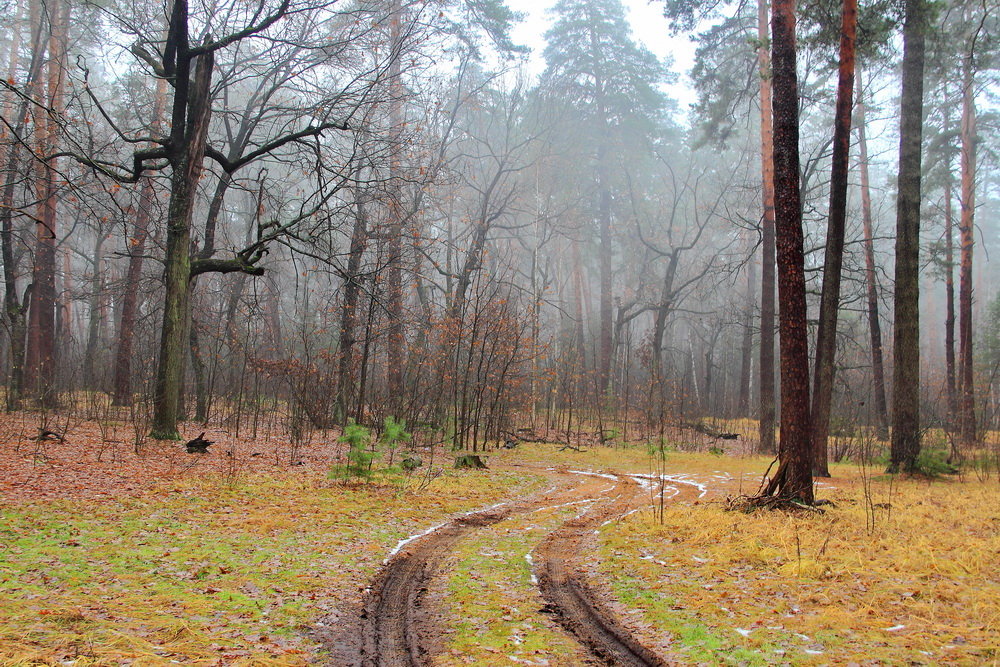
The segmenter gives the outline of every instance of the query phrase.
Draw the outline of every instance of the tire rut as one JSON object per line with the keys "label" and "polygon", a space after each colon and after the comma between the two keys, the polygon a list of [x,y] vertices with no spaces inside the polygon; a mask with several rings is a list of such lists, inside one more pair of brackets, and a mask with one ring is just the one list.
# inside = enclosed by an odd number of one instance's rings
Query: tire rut
{"label": "tire rut", "polygon": [[361,610],[351,619],[337,623],[340,629],[335,636],[328,636],[324,641],[331,653],[334,664],[367,667],[418,665],[428,665],[437,632],[434,611],[425,601],[429,585],[447,559],[456,542],[472,531],[495,524],[513,515],[541,508],[566,494],[573,494],[579,487],[572,485],[563,486],[520,501],[467,514],[416,538],[388,560],[368,589]]}
{"label": "tire rut", "polygon": [[632,480],[620,476],[615,490],[619,494],[611,502],[595,508],[567,522],[541,542],[536,551],[536,574],[540,590],[547,603],[546,611],[553,613],[561,625],[589,649],[598,660],[610,665],[639,666],[659,666],[669,664],[639,642],[617,619],[616,615],[601,601],[588,584],[578,561],[580,553],[598,526],[626,514],[640,495],[638,485]]}
{"label": "tire rut", "polygon": [[[436,611],[427,599],[428,586],[446,564],[456,542],[477,529],[494,525],[516,514],[543,509],[552,509],[579,502],[581,494],[593,499],[598,505],[562,525],[541,541],[535,551],[537,585],[546,605],[541,611],[553,614],[554,619],[589,651],[598,665],[659,666],[669,664],[632,636],[588,584],[578,558],[582,549],[587,548],[596,528],[607,521],[619,518],[639,504],[646,504],[635,480],[618,475],[612,491],[605,486],[598,492],[608,503],[591,495],[602,483],[595,479],[565,485],[524,500],[467,514],[416,538],[388,560],[370,586],[359,611],[338,623],[339,631],[324,640],[335,664],[366,667],[430,665],[438,634]],[[579,480],[579,474],[552,471],[552,478],[570,475]]]}
{"label": "tire rut", "polygon": [[435,575],[456,541],[472,530],[499,522],[511,515],[515,507],[483,511],[463,516],[415,541],[412,547],[401,552],[390,560],[372,586],[364,606],[360,631],[362,643],[358,664],[368,667],[384,665],[427,665],[429,640],[422,631],[427,624],[427,611],[423,604],[429,582]]}

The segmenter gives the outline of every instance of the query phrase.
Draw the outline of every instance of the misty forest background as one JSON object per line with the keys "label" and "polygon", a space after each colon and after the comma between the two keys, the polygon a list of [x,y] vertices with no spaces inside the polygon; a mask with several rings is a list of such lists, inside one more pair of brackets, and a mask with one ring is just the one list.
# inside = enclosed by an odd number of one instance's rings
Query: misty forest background
{"label": "misty forest background", "polygon": [[[787,141],[777,99],[789,90],[770,65],[782,45],[796,76],[800,203],[808,364],[798,357],[799,397],[814,395],[811,469],[823,475],[826,460],[850,455],[850,439],[828,449],[827,434],[875,434],[939,428],[952,461],[971,450],[1000,419],[1000,302],[994,254],[1000,250],[997,88],[1000,8],[995,1],[866,0],[860,7],[845,80],[845,2],[801,3],[793,40],[770,34],[768,5],[670,0],[662,5],[673,29],[693,39],[695,104],[681,106],[668,92],[681,73],[635,41],[619,0],[562,0],[553,6],[541,74],[533,75],[509,31],[519,18],[498,0],[401,0],[342,2],[310,0],[131,1],[5,0],[0,6],[2,230],[4,297],[0,358],[7,410],[117,412],[157,438],[191,437],[211,424],[250,438],[266,428],[284,431],[292,449],[316,431],[355,421],[380,428],[388,417],[405,421],[418,436],[476,452],[527,428],[535,434],[593,432],[602,443],[654,439],[676,424],[735,430],[772,453],[782,409],[777,321],[790,301],[776,296],[784,265],[781,174],[774,191],[771,96],[775,95],[774,141]],[[900,155],[900,118],[915,118],[906,76],[924,86],[916,112],[916,173]],[[920,416],[893,410],[901,391],[913,397]],[[920,451],[911,449],[890,464],[915,469]],[[837,204],[837,146],[844,190]],[[896,203],[916,202],[916,221]],[[843,219],[842,251],[834,222]]]}

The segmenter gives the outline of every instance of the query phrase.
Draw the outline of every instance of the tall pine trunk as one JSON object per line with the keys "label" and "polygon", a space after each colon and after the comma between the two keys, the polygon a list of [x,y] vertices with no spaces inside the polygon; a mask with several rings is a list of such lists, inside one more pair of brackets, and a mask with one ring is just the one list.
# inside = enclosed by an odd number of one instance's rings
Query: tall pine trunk
{"label": "tall pine trunk", "polygon": [[894,310],[892,429],[889,472],[916,472],[920,445],[920,404],[919,245],[921,180],[921,156],[926,6],[925,0],[906,0],[903,33],[904,52],[903,56],[900,113],[900,139],[897,208]]}
{"label": "tall pine trunk", "polygon": [[133,399],[132,384],[132,354],[139,299],[139,287],[141,279],[152,208],[155,196],[154,186],[148,177],[144,177],[141,182],[139,200],[128,245],[129,259],[127,267],[119,317],[113,376],[113,404],[119,406],[131,405]]}
{"label": "tall pine trunk", "polygon": [[879,289],[876,268],[874,245],[873,226],[866,132],[865,108],[862,95],[863,86],[859,75],[857,81],[858,112],[859,158],[865,265],[866,301],[873,374],[873,388],[874,414],[877,436],[883,440],[889,437],[888,423],[889,424],[885,384],[882,335],[879,308]]}
{"label": "tall pine trunk", "polygon": [[775,439],[775,317],[776,313],[775,292],[775,221],[774,198],[773,135],[771,80],[771,66],[769,53],[768,0],[758,0],[758,61],[760,81],[760,126],[762,185],[762,251],[759,392],[760,405],[759,426],[759,452],[772,454],[776,452]]}
{"label": "tall pine trunk", "polygon": [[[30,391],[44,407],[54,406],[56,402],[55,387],[56,361],[56,327],[57,292],[55,283],[57,246],[56,240],[58,199],[57,194],[58,165],[54,159],[38,163],[35,183],[38,206],[36,217],[36,237],[32,275],[32,295],[28,321],[28,339],[26,369]],[[38,155],[48,155],[55,151],[58,129],[55,117],[61,109],[65,64],[65,28],[69,19],[69,3],[50,2],[46,8],[50,23],[44,106],[35,106],[34,118]],[[45,107],[52,109],[52,114],[44,112]]]}
{"label": "tall pine trunk", "polygon": [[752,257],[747,265],[747,302],[744,315],[743,334],[741,348],[741,363],[739,381],[736,416],[742,418],[748,417],[750,413],[750,400],[752,373],[753,336],[753,324],[756,281],[756,264]]}
{"label": "tall pine trunk", "polygon": [[829,477],[827,438],[829,429],[836,364],[836,344],[846,220],[851,121],[855,67],[855,40],[857,20],[857,0],[843,0],[842,24],[830,191],[830,203],[816,352],[812,410],[813,466],[814,476]]}
{"label": "tall pine trunk", "polygon": [[772,41],[773,87],[775,224],[779,295],[781,306],[779,319],[781,390],[780,462],[774,489],[780,496],[809,504],[813,502],[809,361],[800,185],[799,132],[794,0],[774,0],[772,7]]}
{"label": "tall pine trunk", "polygon": [[[113,375],[113,404],[119,406],[131,405],[133,400],[132,381],[132,353],[139,301],[139,290],[146,249],[156,196],[156,192],[151,178],[143,177],[140,182],[140,193],[131,234],[128,241],[129,256],[119,317]],[[165,79],[157,79],[154,99],[152,129],[157,132],[161,131],[165,105],[166,83]]]}
{"label": "tall pine trunk", "polygon": [[977,437],[977,427],[975,409],[973,350],[973,266],[976,163],[976,111],[974,97],[974,71],[972,46],[963,57],[962,69],[963,79],[963,97],[961,127],[961,197],[960,238],[958,376],[958,422],[960,439],[964,448],[973,446]]}
{"label": "tall pine trunk", "polygon": [[[950,158],[945,170],[944,203],[945,276],[946,304],[945,329],[946,389],[947,401],[947,423],[949,430],[954,428],[958,413],[958,406],[956,385],[955,328],[956,321],[955,304],[954,273],[955,262],[954,251],[953,183]],[[945,123],[945,132],[950,131],[950,124],[946,114]]]}
{"label": "tall pine trunk", "polygon": [[405,356],[404,352],[405,342],[402,269],[403,259],[402,255],[403,213],[401,198],[403,111],[402,107],[403,89],[401,74],[401,63],[403,46],[402,31],[402,8],[400,0],[392,0],[390,8],[390,38],[391,60],[389,70],[389,119],[393,140],[389,162],[390,187],[389,206],[387,296],[388,337],[387,346],[388,360],[387,375],[390,410],[397,411],[401,408],[404,385]]}

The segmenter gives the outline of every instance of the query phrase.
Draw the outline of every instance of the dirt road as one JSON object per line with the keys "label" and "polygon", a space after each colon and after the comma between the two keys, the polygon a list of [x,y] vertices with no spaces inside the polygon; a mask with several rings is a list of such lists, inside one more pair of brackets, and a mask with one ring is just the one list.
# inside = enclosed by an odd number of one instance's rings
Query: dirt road
{"label": "dirt road", "polygon": [[522,513],[579,504],[586,509],[547,535],[534,550],[535,571],[538,587],[547,604],[537,612],[550,614],[584,646],[592,664],[633,665],[663,665],[667,662],[637,641],[593,591],[581,562],[583,554],[592,548],[598,527],[650,502],[634,479],[627,476],[579,471],[538,470],[552,479],[552,488],[529,498],[467,514],[405,542],[389,560],[374,580],[356,617],[340,624],[341,630],[327,642],[335,665],[432,665],[440,634],[437,611],[426,595],[435,578],[447,576],[448,557],[458,541],[471,533]]}

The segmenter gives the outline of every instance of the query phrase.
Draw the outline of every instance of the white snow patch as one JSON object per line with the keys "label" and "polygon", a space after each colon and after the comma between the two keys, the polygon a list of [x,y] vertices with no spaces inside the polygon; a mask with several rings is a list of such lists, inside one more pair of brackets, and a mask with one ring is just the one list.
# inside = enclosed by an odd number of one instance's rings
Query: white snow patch
{"label": "white snow patch", "polygon": [[605,478],[607,479],[618,480],[618,476],[613,474],[588,471],[568,470],[567,472],[571,474],[587,475]]}
{"label": "white snow patch", "polygon": [[526,552],[525,559],[529,566],[530,580],[532,584],[537,585],[538,580],[534,572],[534,563],[533,558],[531,552]]}
{"label": "white snow patch", "polygon": [[738,628],[734,628],[735,631],[744,637],[749,637],[752,631],[752,629],[747,629],[736,627]]}
{"label": "white snow patch", "polygon": [[642,479],[653,480],[658,481],[662,480],[667,482],[696,487],[699,491],[699,498],[705,497],[709,489],[706,485],[691,479],[689,474],[684,473],[676,475],[647,475],[637,474],[630,476],[637,480]]}
{"label": "white snow patch", "polygon": [[[446,522],[433,526],[419,533],[410,536],[399,541],[395,547],[391,550],[382,563],[384,565],[404,547],[415,540],[430,534],[452,522],[447,520]],[[511,501],[502,501],[487,507],[471,510],[459,516],[458,518],[466,517],[475,514],[492,510],[507,505]]]}
{"label": "white snow patch", "polygon": [[426,530],[403,539],[398,542],[396,546],[392,549],[383,561],[383,565],[385,564],[403,548],[408,544],[415,540],[430,534],[448,524],[450,522],[445,522],[431,527]]}

